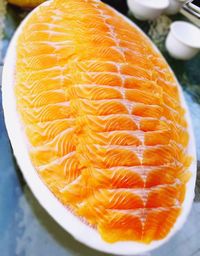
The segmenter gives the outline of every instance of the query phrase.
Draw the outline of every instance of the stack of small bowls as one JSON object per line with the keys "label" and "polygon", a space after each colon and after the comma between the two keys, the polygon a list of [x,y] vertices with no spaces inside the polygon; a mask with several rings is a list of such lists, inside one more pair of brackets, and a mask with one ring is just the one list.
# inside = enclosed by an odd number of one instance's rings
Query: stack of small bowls
{"label": "stack of small bowls", "polygon": [[[194,25],[188,22],[180,21],[176,21],[171,24],[169,33],[166,40],[166,47],[168,51],[171,56],[177,59],[186,60],[190,59],[195,56],[198,52],[200,48],[200,29]],[[128,4],[130,10],[137,19],[142,20],[152,20],[158,18],[162,14],[173,15],[177,13],[181,8],[185,4],[186,0],[127,0]]]}

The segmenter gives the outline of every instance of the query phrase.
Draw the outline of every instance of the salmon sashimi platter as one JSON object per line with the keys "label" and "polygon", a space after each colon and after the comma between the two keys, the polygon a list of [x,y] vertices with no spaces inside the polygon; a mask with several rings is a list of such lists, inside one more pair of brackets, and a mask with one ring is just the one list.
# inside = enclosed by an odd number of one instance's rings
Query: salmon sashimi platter
{"label": "salmon sashimi platter", "polygon": [[165,60],[153,44],[139,28],[126,18],[110,7],[98,0],[55,0],[45,2],[28,15],[15,34],[8,51],[3,72],[3,103],[6,125],[16,159],[25,178],[33,193],[40,203],[59,224],[76,239],[90,247],[109,253],[124,255],[133,255],[151,250],[163,244],[179,230],[188,216],[194,196],[194,188],[196,176],[196,167],[195,144],[189,115],[180,86]]}

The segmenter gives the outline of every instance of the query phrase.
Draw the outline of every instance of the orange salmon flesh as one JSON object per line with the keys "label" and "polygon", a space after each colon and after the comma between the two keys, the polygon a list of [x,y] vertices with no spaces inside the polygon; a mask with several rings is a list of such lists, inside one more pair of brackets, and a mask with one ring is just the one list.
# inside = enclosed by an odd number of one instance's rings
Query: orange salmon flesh
{"label": "orange salmon flesh", "polygon": [[43,181],[64,206],[71,210],[74,214],[96,229],[106,242],[131,241],[146,243],[166,238],[180,215],[186,191],[186,185],[190,177],[189,167],[192,159],[187,153],[189,137],[185,115],[185,110],[182,106],[177,83],[172,72],[164,59],[154,48],[146,37],[114,10],[97,0],[54,0],[40,7],[32,13],[23,26],[17,44],[15,91],[18,112],[27,137],[29,153],[33,165]]}

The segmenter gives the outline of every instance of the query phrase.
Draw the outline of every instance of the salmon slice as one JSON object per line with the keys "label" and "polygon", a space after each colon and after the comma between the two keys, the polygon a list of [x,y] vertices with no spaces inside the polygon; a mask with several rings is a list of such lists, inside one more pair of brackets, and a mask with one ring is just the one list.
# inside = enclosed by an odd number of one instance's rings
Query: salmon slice
{"label": "salmon slice", "polygon": [[156,166],[149,170],[146,174],[146,181],[145,185],[148,189],[148,187],[152,187],[160,185],[170,184],[174,184],[177,182],[179,182],[185,184],[190,178],[191,174],[187,172],[186,173],[183,167],[182,167],[171,164],[172,165],[168,165],[159,167]]}
{"label": "salmon slice", "polygon": [[144,79],[140,79],[140,77],[132,76],[126,76],[126,79],[124,81],[124,87],[128,89],[134,89],[143,90],[151,92],[155,90],[157,93],[157,90],[162,90],[161,87],[157,86],[157,84],[153,81],[146,80]]}
{"label": "salmon slice", "polygon": [[98,47],[90,49],[90,51],[89,51],[86,49],[81,52],[79,56],[79,60],[82,61],[90,59],[88,60],[90,60],[92,55],[93,56],[95,56],[91,59],[94,59],[97,61],[110,61],[120,63],[124,61],[124,55],[115,48],[113,47],[106,47],[102,46],[104,47]]}
{"label": "salmon slice", "polygon": [[83,130],[84,130],[84,127],[88,128],[94,131],[99,132],[121,130],[136,130],[137,128],[137,124],[130,115],[120,115],[114,114],[116,115],[100,116],[87,115],[78,118],[77,121],[77,126]]}
{"label": "salmon slice", "polygon": [[164,145],[158,145],[150,147],[147,147],[143,152],[143,164],[146,165],[160,165],[167,164],[173,162],[175,162],[182,163],[183,159],[185,159],[188,157],[187,156],[183,150],[183,149],[179,147],[174,143],[170,143],[172,144]]}
{"label": "salmon slice", "polygon": [[[184,130],[177,127],[169,127],[169,128],[165,130],[161,130],[149,132],[146,132],[144,136],[145,144],[145,145],[150,146],[156,145],[159,144],[166,144],[166,145],[170,143],[170,141],[174,141],[175,142],[181,146],[186,147],[188,144],[188,133]],[[181,137],[180,135],[181,133]]]}
{"label": "salmon slice", "polygon": [[[32,95],[36,95],[45,91],[54,90],[58,90],[63,88],[71,82],[69,78],[67,77],[62,77],[62,70],[61,70],[57,68],[52,68],[54,69],[48,69],[43,71],[29,72],[19,72],[17,79],[17,83],[20,83],[21,87],[16,87],[15,90],[17,94],[22,97],[24,93],[27,95],[31,96]],[[62,78],[62,80],[59,79]]]}
{"label": "salmon slice", "polygon": [[[62,189],[75,180],[76,180],[76,178],[80,176],[81,172],[81,167],[77,158],[74,152],[72,152],[49,163],[47,163],[42,166],[38,169],[41,176],[45,178],[45,177],[48,178],[52,176],[50,175],[58,175],[62,176],[65,182],[65,186],[60,188],[61,189]],[[49,182],[53,182],[54,181],[50,179]],[[57,185],[56,182],[55,185]]]}
{"label": "salmon slice", "polygon": [[150,115],[150,119],[147,113],[147,118],[141,118],[139,121],[139,126],[142,131],[152,131],[163,130],[167,130],[169,127],[170,125],[171,124],[166,121],[168,120],[161,120],[161,118],[159,119],[157,119],[153,117],[153,119]]}
{"label": "salmon slice", "polygon": [[[150,105],[142,103],[137,103],[136,105],[135,103],[132,109],[132,114],[140,117],[144,117],[161,118],[163,115],[163,108],[161,106],[155,105]],[[152,124],[152,121],[151,122]]]}
{"label": "salmon slice", "polygon": [[166,208],[165,210],[159,209],[152,210],[147,213],[146,216],[146,222],[144,228],[143,239],[146,243],[150,243],[150,241],[155,240],[159,240],[166,236],[166,234],[170,231],[169,228],[175,221],[180,214],[181,210],[180,207],[173,207],[171,208]]}
{"label": "salmon slice", "polygon": [[[167,141],[172,140],[180,144],[184,147],[187,147],[189,139],[189,136],[187,130],[183,127],[178,124],[173,122],[170,120],[165,119],[161,121],[161,120],[153,118],[143,118],[139,120],[139,126],[141,130],[145,132],[151,131],[154,133],[147,133],[146,138],[146,143],[149,144],[154,143],[153,137],[156,136],[156,132],[161,133],[166,133],[167,136],[164,138],[163,136],[163,143],[167,143]],[[152,138],[150,138],[151,136],[152,134]]]}
{"label": "salmon slice", "polygon": [[66,155],[70,153],[71,152],[75,151],[76,147],[76,138],[74,134],[73,129],[69,128],[68,130],[65,130],[57,136],[51,141],[43,145],[38,147],[31,152],[30,154],[35,165],[43,165],[56,159]]}
{"label": "salmon slice", "polygon": [[[80,155],[80,162],[84,165],[89,165],[91,164],[95,167],[103,168],[107,168],[119,166],[131,166],[140,165],[140,160],[137,155],[136,151],[130,150],[130,148],[125,148],[116,146],[112,148],[108,148],[107,146],[102,146],[79,144],[79,146],[77,149]],[[84,156],[83,154],[84,151]]]}
{"label": "salmon slice", "polygon": [[140,172],[137,172],[137,168],[134,169],[132,166],[131,168],[125,167],[121,167],[117,168],[104,169],[94,168],[88,168],[83,170],[82,175],[83,180],[83,184],[88,184],[96,190],[96,189],[103,188],[113,189],[114,188],[140,188],[144,186],[144,182],[143,177],[142,177]]}
{"label": "salmon slice", "polygon": [[71,69],[76,69],[81,71],[82,72],[98,72],[96,73],[105,72],[111,72],[113,73],[118,72],[118,65],[114,62],[108,61],[110,62],[97,62],[93,60],[91,61],[82,61],[70,63],[69,65]]}
{"label": "salmon slice", "polygon": [[[128,64],[123,64],[125,65],[121,65],[120,71],[122,75],[132,76],[135,77],[139,77],[140,79],[142,78],[148,80],[152,79],[151,78],[151,74],[148,70],[141,68],[139,68],[136,66]],[[141,56],[142,59],[145,56]]]}
{"label": "salmon slice", "polygon": [[[73,44],[66,47],[65,43],[61,42],[57,42],[54,44],[50,43],[52,42],[44,41],[39,42],[41,43],[34,44],[36,43],[23,44],[19,47],[21,48],[20,53],[19,59],[21,59],[21,60],[26,58],[26,55],[30,54],[30,53],[34,55],[35,57],[43,55],[43,54],[47,56],[50,54],[59,54],[63,56],[67,56],[69,53],[69,51],[73,49]],[[68,40],[67,41],[70,45],[70,41]],[[39,48],[38,46],[39,44]]]}
{"label": "salmon slice", "polygon": [[53,90],[51,91],[47,91],[43,92],[40,94],[32,95],[29,97],[23,97],[22,95],[21,99],[19,99],[21,106],[29,108],[35,108],[44,106],[48,104],[51,104],[62,103],[66,101],[65,94],[63,91],[64,90]]}
{"label": "salmon slice", "polygon": [[23,39],[26,40],[28,40],[32,42],[42,42],[46,40],[49,41],[57,42],[59,41],[63,41],[67,40],[70,36],[70,33],[58,32],[51,32],[47,30],[39,31],[35,29],[36,30],[28,31],[29,33],[25,35],[24,35]]}
{"label": "salmon slice", "polygon": [[134,102],[138,102],[146,104],[155,105],[160,105],[162,104],[162,100],[159,93],[155,94],[145,93],[147,92],[136,90],[138,89],[131,89],[133,90],[126,91],[126,93],[125,94],[127,99]]}
{"label": "salmon slice", "polygon": [[100,189],[89,197],[89,198],[83,201],[77,211],[80,215],[85,217],[90,220],[92,224],[97,224],[102,218],[102,216],[106,214],[107,209],[129,210],[131,209],[138,208],[142,208],[144,207],[144,203],[141,197],[135,192],[135,193],[131,191],[117,189],[119,190],[114,190]]}
{"label": "salmon slice", "polygon": [[94,0],[54,0],[45,5],[39,7],[27,20],[23,26],[18,39],[16,52],[15,89],[17,108],[25,135],[32,164],[46,185],[65,207],[86,223],[90,224],[106,242],[134,241],[142,243],[148,243],[166,238],[180,216],[185,196],[187,183],[191,175],[188,169],[192,161],[187,151],[189,141],[188,126],[185,117],[185,110],[182,105],[177,82],[167,63],[141,32],[113,10],[101,2]]}
{"label": "salmon slice", "polygon": [[185,185],[166,185],[168,186],[161,185],[163,186],[153,187],[151,190],[148,194],[148,196],[146,202],[146,208],[151,208],[166,207],[164,208],[175,206],[180,206],[184,197],[185,191]]}
{"label": "salmon slice", "polygon": [[[101,221],[102,216],[106,214],[106,209],[128,210],[141,209],[145,207],[150,209],[155,208],[167,208],[172,207],[179,206],[184,196],[185,188],[177,185],[177,186],[172,185],[167,187],[163,186],[154,188],[149,190],[149,189],[130,189],[125,188],[121,189],[114,189],[110,190],[106,189],[101,189],[97,190],[93,193],[85,200],[84,199],[77,211],[80,215],[84,216],[88,219],[90,219],[93,224],[98,224],[99,221]],[[178,199],[173,197],[176,192]]]}
{"label": "salmon slice", "polygon": [[120,91],[120,89],[113,88],[104,86],[84,85],[78,85],[80,86],[76,86],[69,88],[68,92],[68,97],[71,99],[84,99],[95,100],[114,99],[122,99],[123,97],[123,92]]}
{"label": "salmon slice", "polygon": [[[119,240],[119,236],[121,241],[133,240],[134,241],[145,241],[145,243],[149,243],[153,240],[159,240],[166,235],[169,231],[169,227],[175,220],[181,211],[179,207],[175,207],[171,208],[166,208],[165,210],[159,209],[148,210],[150,211],[145,210],[143,214],[145,215],[146,221],[142,222],[138,216],[141,214],[141,210],[137,211],[129,211],[109,210],[105,217],[103,218],[101,222],[98,226],[98,230],[102,233],[105,240],[109,242],[115,242]],[[145,229],[145,232],[141,231]]]}
{"label": "salmon slice", "polygon": [[35,124],[31,124],[26,126],[26,133],[29,139],[31,144],[34,146],[39,146],[43,144],[47,143],[52,140],[58,135],[62,132],[66,130],[75,126],[75,120],[73,119],[59,119],[57,120],[44,122],[40,122]]}
{"label": "salmon slice", "polygon": [[73,115],[70,108],[68,103],[59,103],[55,104],[51,104],[36,108],[21,108],[20,111],[22,119],[23,120],[28,124],[30,124],[38,122],[44,122],[51,121],[59,119],[64,119],[72,117]]}
{"label": "salmon slice", "polygon": [[180,103],[175,100],[170,96],[165,93],[164,92],[163,97],[164,103],[171,108],[177,111],[181,116],[185,113],[185,109],[181,107]]}
{"label": "salmon slice", "polygon": [[142,144],[141,140],[138,137],[139,134],[141,137],[142,140],[143,134],[143,133],[140,134],[140,132],[136,131],[135,132],[127,131],[118,131],[110,132],[96,133],[89,131],[87,135],[86,131],[80,138],[79,136],[79,142],[87,144],[109,145],[120,145],[129,146],[133,145],[134,146],[138,146]]}
{"label": "salmon slice", "polygon": [[176,85],[176,84],[168,82],[169,81],[159,78],[157,80],[157,84],[162,87],[163,91],[167,94],[168,94],[174,99],[179,101],[179,94],[178,89]]}
{"label": "salmon slice", "polygon": [[120,241],[141,241],[142,239],[142,231],[143,229],[141,220],[136,211],[135,214],[130,211],[109,210],[105,216],[101,221],[97,227],[102,236],[105,241],[112,243],[118,241],[120,238]]}
{"label": "salmon slice", "polygon": [[128,103],[127,106],[124,104],[119,100],[108,100],[110,101],[104,100],[97,100],[99,101],[94,100],[78,99],[79,100],[74,100],[70,102],[71,108],[74,113],[78,113],[79,116],[84,115],[102,115],[123,114],[128,114]]}
{"label": "salmon slice", "polygon": [[[91,84],[91,83],[95,85],[103,85],[117,87],[122,87],[123,85],[123,78],[118,73],[114,72],[75,72],[76,73],[72,74],[72,80],[73,84]],[[82,60],[81,61],[82,63]]]}
{"label": "salmon slice", "polygon": [[69,53],[64,55],[59,53],[53,54],[40,54],[39,56],[29,57],[26,58],[18,61],[23,61],[25,62],[24,67],[27,70],[35,71],[45,69],[51,68],[60,65],[65,65],[67,61],[71,54],[72,56],[74,52],[73,50]]}
{"label": "salmon slice", "polygon": [[144,141],[145,145],[150,146],[152,146],[160,144],[164,145],[164,144],[168,145],[173,138],[172,131],[170,130],[160,130],[162,131],[146,132],[144,135]]}

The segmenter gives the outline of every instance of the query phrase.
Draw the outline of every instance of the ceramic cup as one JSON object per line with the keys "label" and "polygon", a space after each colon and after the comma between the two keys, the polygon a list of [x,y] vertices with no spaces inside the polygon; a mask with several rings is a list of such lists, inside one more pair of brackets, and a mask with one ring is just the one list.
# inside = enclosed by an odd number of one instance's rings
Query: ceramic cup
{"label": "ceramic cup", "polygon": [[169,15],[173,15],[179,12],[181,8],[184,4],[186,1],[187,0],[169,0],[169,5],[167,9],[165,11],[166,14]]}
{"label": "ceramic cup", "polygon": [[130,10],[137,19],[144,20],[152,20],[156,18],[168,8],[169,4],[169,0],[128,0],[127,2]]}
{"label": "ceramic cup", "polygon": [[172,57],[182,60],[186,60],[190,59],[195,56],[198,52],[200,48],[200,29],[194,25],[190,23],[183,21],[177,21],[171,24],[169,35],[168,33],[168,35],[166,41],[166,47]]}

